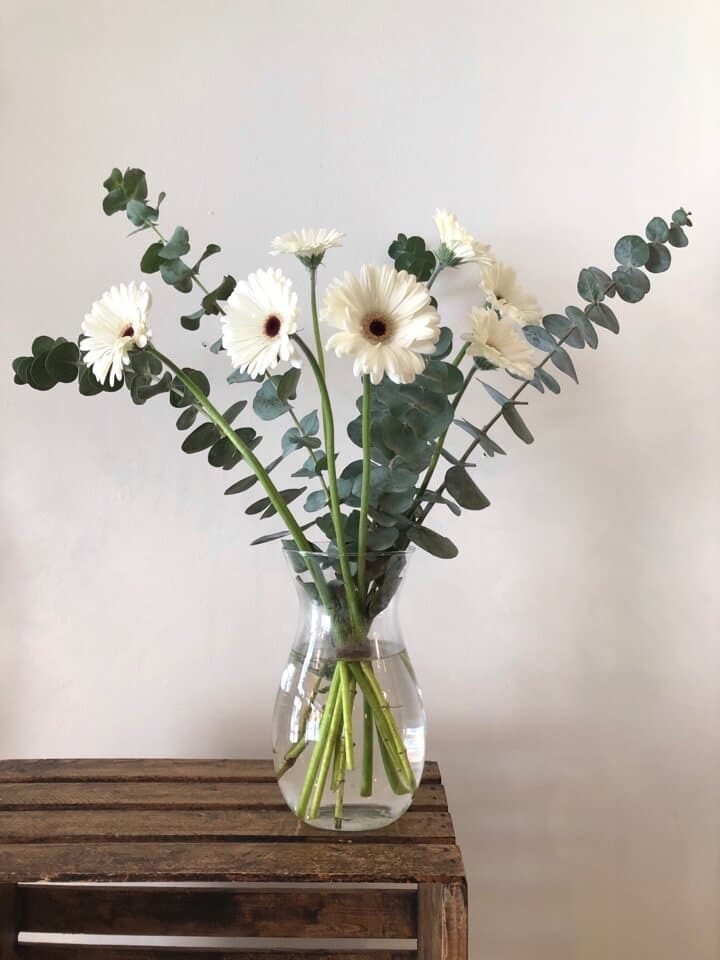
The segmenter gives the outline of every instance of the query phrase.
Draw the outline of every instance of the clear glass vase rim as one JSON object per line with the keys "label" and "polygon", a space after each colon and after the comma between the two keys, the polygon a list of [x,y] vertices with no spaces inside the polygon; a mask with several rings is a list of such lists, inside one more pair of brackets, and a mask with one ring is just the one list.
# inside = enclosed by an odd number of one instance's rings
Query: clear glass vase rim
{"label": "clear glass vase rim", "polygon": [[[282,552],[296,554],[305,557],[316,559],[322,558],[327,560],[330,543],[329,540],[325,545],[325,549],[309,550],[304,550],[293,544],[282,544]],[[414,544],[410,544],[406,548],[399,550],[377,550],[367,549],[364,556],[373,558],[384,557],[391,558],[397,556],[411,556],[415,553],[417,548]],[[356,551],[346,551],[345,556],[351,560],[355,560],[361,555]],[[339,559],[336,554],[332,559]]]}

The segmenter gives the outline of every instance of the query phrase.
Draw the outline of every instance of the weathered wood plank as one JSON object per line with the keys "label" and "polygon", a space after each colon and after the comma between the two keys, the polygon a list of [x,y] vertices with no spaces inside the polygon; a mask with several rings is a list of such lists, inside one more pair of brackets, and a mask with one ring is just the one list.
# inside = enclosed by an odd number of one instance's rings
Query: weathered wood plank
{"label": "weathered wood plank", "polygon": [[305,844],[251,843],[162,843],[145,843],[31,844],[6,844],[0,848],[0,882],[25,882],[42,880],[71,881],[195,881],[272,882],[293,881],[326,882],[429,882],[458,879],[465,876],[459,849],[453,845],[378,843],[342,843],[313,845],[311,857]]}
{"label": "weathered wood plank", "polygon": [[0,960],[15,960],[16,956],[17,924],[18,913],[17,908],[17,887],[13,884],[6,884],[0,883]]}
{"label": "weathered wood plank", "polygon": [[[172,841],[184,840],[231,841],[273,839],[286,842],[338,843],[338,837],[331,831],[321,831],[301,823],[290,810],[86,810],[53,810],[0,811],[0,843],[84,842],[98,840],[119,842]],[[455,843],[452,819],[446,812],[419,812],[411,810],[397,821],[375,831],[352,833],[353,842],[414,842]]]}
{"label": "weathered wood plank", "polygon": [[394,939],[415,939],[417,931],[417,898],[415,889],[399,890],[357,889],[351,890],[250,889],[146,888],[38,885],[19,888],[18,904],[24,932],[132,935]]}
{"label": "weathered wood plank", "polygon": [[418,889],[418,933],[417,944],[418,960],[468,960],[468,934],[467,891],[466,882],[462,881],[452,883],[436,883],[422,884]]}
{"label": "weathered wood plank", "polygon": [[[0,787],[0,810],[27,809],[77,808],[92,809],[108,808],[117,809],[238,809],[287,809],[277,783],[197,782],[74,782],[49,782],[3,783]],[[422,783],[413,802],[413,810],[442,811],[448,809],[443,785]]]}
{"label": "weathered wood plank", "polygon": [[[265,759],[50,759],[27,760],[0,760],[0,782],[107,781],[153,781],[157,782],[180,781],[251,782],[275,782],[272,761]],[[427,761],[422,778],[424,783],[439,783],[441,778],[437,762]]]}
{"label": "weathered wood plank", "polygon": [[394,950],[369,948],[364,950],[346,950],[342,949],[322,950],[236,950],[226,948],[152,947],[99,946],[95,945],[25,943],[18,946],[18,957],[24,960],[416,960],[418,954],[413,950]]}

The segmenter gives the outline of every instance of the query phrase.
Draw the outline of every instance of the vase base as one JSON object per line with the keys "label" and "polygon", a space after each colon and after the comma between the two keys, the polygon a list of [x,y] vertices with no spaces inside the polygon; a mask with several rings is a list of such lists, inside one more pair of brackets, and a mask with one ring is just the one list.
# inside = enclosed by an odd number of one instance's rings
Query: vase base
{"label": "vase base", "polygon": [[[376,830],[392,823],[400,817],[406,808],[404,804],[400,809],[379,804],[375,805],[362,803],[344,805],[342,818],[337,820],[334,804],[321,807],[317,818],[306,821],[309,825],[321,829],[336,832],[352,832]],[[412,798],[407,797],[407,806]]]}

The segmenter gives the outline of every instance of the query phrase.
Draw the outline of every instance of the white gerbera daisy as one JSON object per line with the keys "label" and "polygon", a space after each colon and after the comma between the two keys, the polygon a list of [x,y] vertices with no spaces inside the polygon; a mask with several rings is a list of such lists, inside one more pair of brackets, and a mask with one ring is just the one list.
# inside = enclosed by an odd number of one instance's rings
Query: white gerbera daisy
{"label": "white gerbera daisy", "polygon": [[297,305],[297,295],[292,289],[291,281],[277,268],[264,271],[260,270],[249,276],[247,282],[239,282],[227,302],[222,320],[222,344],[229,356],[233,366],[255,377],[264,375],[267,370],[275,367],[280,360],[296,364],[296,352],[290,337],[296,331]]}
{"label": "white gerbera daisy", "polygon": [[474,238],[459,222],[455,215],[444,209],[437,209],[434,220],[441,238],[440,260],[448,266],[456,266],[468,262],[476,262],[482,264],[491,264],[494,260],[490,245],[481,243]]}
{"label": "white gerbera daisy", "polygon": [[424,368],[423,355],[432,353],[439,337],[440,321],[426,286],[404,270],[399,272],[388,266],[363,265],[359,277],[346,272],[342,280],[335,280],[327,290],[322,319],[339,330],[329,338],[325,348],[334,350],[337,356],[354,355],[354,375],[370,374],[372,384],[379,384],[385,374],[397,384],[410,383]]}
{"label": "white gerbera daisy", "polygon": [[467,333],[462,334],[462,339],[469,341],[468,355],[481,357],[494,367],[505,369],[511,373],[528,380],[534,377],[534,354],[514,320],[499,317],[492,307],[473,307],[469,317],[472,329]]}
{"label": "white gerbera daisy", "polygon": [[482,266],[482,274],[481,285],[487,296],[487,301],[490,306],[499,311],[502,317],[511,319],[523,326],[536,323],[542,318],[542,312],[536,299],[517,284],[515,269],[498,261]]}
{"label": "white gerbera daisy", "polygon": [[322,228],[316,229],[303,228],[298,231],[292,231],[274,238],[271,245],[270,255],[290,254],[295,255],[305,266],[314,267],[321,263],[325,253],[331,248],[341,246],[345,234],[333,229]]}
{"label": "white gerbera daisy", "polygon": [[144,348],[152,335],[146,323],[151,306],[151,292],[144,282],[137,284],[133,281],[127,285],[114,286],[92,305],[91,312],[85,315],[82,330],[85,335],[80,341],[79,346],[85,363],[99,382],[104,384],[109,375],[109,386],[122,380],[124,366],[129,364],[129,352],[136,347]]}

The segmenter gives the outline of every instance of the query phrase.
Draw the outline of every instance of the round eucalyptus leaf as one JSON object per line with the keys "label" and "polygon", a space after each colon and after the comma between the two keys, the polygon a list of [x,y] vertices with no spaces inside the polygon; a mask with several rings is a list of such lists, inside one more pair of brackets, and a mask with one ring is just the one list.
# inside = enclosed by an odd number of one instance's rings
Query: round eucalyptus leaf
{"label": "round eucalyptus leaf", "polygon": [[157,272],[160,268],[160,262],[159,253],[163,246],[163,241],[158,241],[153,243],[147,248],[140,261],[140,267],[143,273],[151,274]]}
{"label": "round eucalyptus leaf", "polygon": [[558,346],[554,352],[549,355],[552,363],[560,370],[572,379],[577,383],[578,379],[573,362],[570,356],[563,347]]}
{"label": "round eucalyptus leaf", "polygon": [[258,480],[257,476],[253,474],[240,480],[233,484],[224,491],[224,495],[232,495],[243,492],[251,488]]}
{"label": "round eucalyptus leaf", "polygon": [[30,368],[33,362],[34,357],[18,357],[12,361],[12,367],[15,373],[15,383],[23,385],[28,383],[28,377]]}
{"label": "round eucalyptus leaf", "polygon": [[545,352],[551,351],[556,347],[556,342],[554,338],[547,330],[547,325],[544,327],[537,325],[525,325],[522,331],[526,339],[532,346]]}
{"label": "round eucalyptus leaf", "polygon": [[588,311],[588,317],[593,323],[606,329],[615,334],[619,334],[619,324],[617,318],[612,310],[606,304],[598,304],[591,307]]}
{"label": "round eucalyptus leaf", "polygon": [[211,466],[226,469],[238,462],[241,456],[229,438],[225,436],[221,436],[210,448],[208,454],[208,461]]}
{"label": "round eucalyptus leaf", "polygon": [[545,315],[542,322],[546,330],[557,338],[560,339],[569,333],[572,327],[574,321],[565,316],[558,314]]}
{"label": "round eucalyptus leaf", "polygon": [[84,365],[80,370],[78,380],[79,391],[82,396],[94,396],[104,391],[103,387],[98,381],[88,366]]}
{"label": "round eucalyptus leaf", "polygon": [[247,400],[239,400],[230,405],[223,414],[223,418],[231,425],[237,416],[244,410],[247,405]]}
{"label": "round eucalyptus leaf", "polygon": [[424,526],[412,525],[407,530],[408,539],[414,543],[419,547],[434,556],[443,559],[451,559],[457,556],[458,552],[458,548],[447,538]]}
{"label": "round eucalyptus leaf", "polygon": [[480,510],[488,507],[491,503],[474,482],[466,469],[462,465],[449,467],[445,477],[445,484],[450,494],[462,508],[473,510]]}
{"label": "round eucalyptus leaf", "polygon": [[399,531],[396,527],[380,527],[380,526],[368,532],[367,539],[367,549],[381,551],[390,549],[398,539]]}
{"label": "round eucalyptus leaf", "polygon": [[[502,412],[503,417],[516,435],[525,443],[531,444],[534,440],[533,436],[519,413],[515,404],[510,403],[503,406]],[[555,360],[556,355],[562,352],[562,348],[558,348],[556,352],[550,356]],[[569,355],[566,355],[569,361]],[[569,372],[565,369],[564,372]]]}
{"label": "round eucalyptus leaf", "polygon": [[453,341],[453,334],[450,328],[444,326],[440,328],[440,335],[435,347],[434,353],[432,354],[433,358],[440,360],[448,356],[452,349]]}
{"label": "round eucalyptus leaf", "polygon": [[682,227],[677,225],[670,228],[668,235],[668,242],[673,246],[679,248],[686,247],[688,244],[688,238]]}
{"label": "round eucalyptus leaf", "polygon": [[190,428],[194,424],[198,414],[198,407],[190,406],[180,414],[176,422],[176,426],[178,430],[185,430]]}
{"label": "round eucalyptus leaf", "polygon": [[566,314],[568,318],[579,330],[584,340],[591,349],[596,349],[598,345],[598,338],[597,333],[584,310],[574,306],[568,306],[566,309]]}
{"label": "round eucalyptus leaf", "polygon": [[649,248],[647,243],[640,236],[634,235],[626,235],[616,242],[614,253],[616,259],[621,265],[633,267],[637,267],[644,266],[648,259],[649,255]]}
{"label": "round eucalyptus leaf", "polygon": [[190,249],[190,245],[188,232],[183,226],[177,226],[169,240],[162,246],[157,255],[160,260],[174,261],[188,253]]}
{"label": "round eucalyptus leaf", "polygon": [[660,217],[654,217],[647,225],[645,231],[648,241],[655,243],[663,243],[667,241],[669,229],[668,225],[664,219]]}
{"label": "round eucalyptus leaf", "polygon": [[206,422],[199,426],[188,435],[183,442],[181,448],[185,453],[194,453],[202,451],[212,446],[220,437],[220,432],[214,423]]}
{"label": "round eucalyptus leaf", "polygon": [[650,243],[650,255],[645,268],[652,273],[660,273],[666,271],[671,266],[671,254],[669,249],[664,245],[660,243]]}
{"label": "round eucalyptus leaf", "polygon": [[588,302],[599,302],[604,298],[606,289],[599,275],[591,268],[584,268],[579,273],[577,285],[577,290],[582,299]]}
{"label": "round eucalyptus leaf", "polygon": [[537,376],[541,379],[545,387],[555,394],[559,394],[561,391],[560,383],[545,369],[543,368],[536,371]]}
{"label": "round eucalyptus leaf", "polygon": [[314,512],[324,508],[327,504],[327,497],[324,490],[319,490],[311,492],[305,501],[304,508],[307,512]]}
{"label": "round eucalyptus leaf", "polygon": [[33,357],[39,357],[45,354],[55,346],[55,340],[51,337],[42,335],[35,338],[33,341],[31,350]]}
{"label": "round eucalyptus leaf", "polygon": [[689,215],[683,208],[679,208],[672,213],[672,223],[679,226],[691,225],[690,222]]}
{"label": "round eucalyptus leaf", "polygon": [[45,362],[45,355],[36,356],[29,368],[28,373],[28,382],[35,390],[48,390],[56,386],[57,381],[47,369]]}
{"label": "round eucalyptus leaf", "polygon": [[58,382],[69,383],[74,381],[78,375],[79,349],[75,343],[63,342],[57,344],[50,350],[45,359],[46,367],[51,376]]}
{"label": "round eucalyptus leaf", "polygon": [[245,513],[249,515],[255,515],[264,512],[271,504],[268,497],[264,497],[259,500],[252,503],[245,509]]}
{"label": "round eucalyptus leaf", "polygon": [[615,283],[618,294],[624,301],[631,303],[636,303],[643,299],[650,289],[650,282],[646,274],[634,267],[628,266],[622,266],[613,273],[613,279]]}

